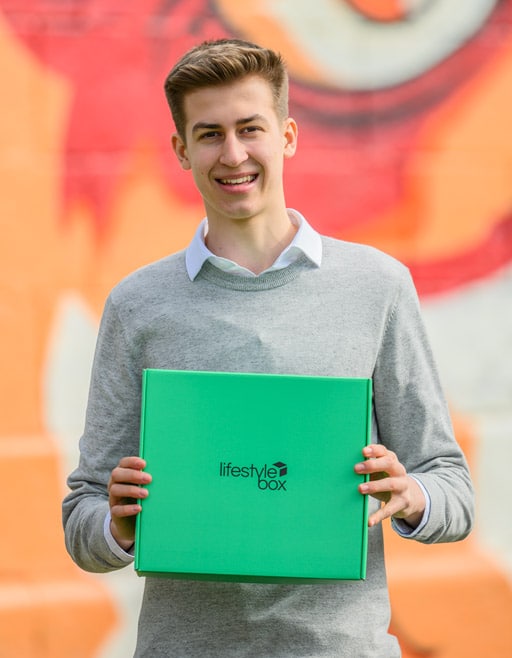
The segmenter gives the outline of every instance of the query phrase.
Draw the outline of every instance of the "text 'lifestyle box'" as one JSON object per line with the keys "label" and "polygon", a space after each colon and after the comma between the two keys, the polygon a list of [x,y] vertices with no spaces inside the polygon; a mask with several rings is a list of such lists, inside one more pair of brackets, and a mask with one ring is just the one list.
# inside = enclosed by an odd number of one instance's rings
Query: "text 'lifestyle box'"
{"label": "text 'lifestyle box'", "polygon": [[153,478],[136,523],[135,569],[139,575],[156,575],[182,578],[265,582],[325,579],[365,579],[366,570],[367,526],[367,497],[360,494],[356,486],[365,479],[354,472],[354,464],[362,459],[362,448],[370,442],[371,404],[371,380],[285,375],[157,370],[148,368],[143,374],[140,454]]}

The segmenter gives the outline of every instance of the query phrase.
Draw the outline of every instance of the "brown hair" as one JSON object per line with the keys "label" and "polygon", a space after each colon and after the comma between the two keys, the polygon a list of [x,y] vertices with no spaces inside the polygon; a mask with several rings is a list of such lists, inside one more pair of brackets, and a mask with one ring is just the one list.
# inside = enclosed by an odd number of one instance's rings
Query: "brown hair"
{"label": "brown hair", "polygon": [[288,76],[284,62],[280,54],[247,41],[236,39],[220,39],[211,41],[206,41],[188,51],[174,66],[165,80],[164,89],[177,131],[181,138],[185,139],[185,124],[184,99],[187,93],[206,87],[223,85],[239,80],[249,75],[261,76],[270,85],[277,115],[284,120],[288,115]]}

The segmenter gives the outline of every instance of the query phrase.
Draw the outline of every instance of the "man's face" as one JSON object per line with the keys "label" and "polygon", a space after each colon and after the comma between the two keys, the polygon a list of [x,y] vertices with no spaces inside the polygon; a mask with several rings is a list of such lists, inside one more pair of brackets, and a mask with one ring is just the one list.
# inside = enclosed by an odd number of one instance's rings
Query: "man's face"
{"label": "man's face", "polygon": [[203,198],[209,222],[221,222],[243,220],[261,217],[270,221],[275,213],[282,212],[285,206],[283,188],[283,158],[293,156],[296,147],[297,131],[295,122],[289,118],[282,120],[277,116],[270,87],[266,81],[257,76],[251,76],[227,85],[203,88],[186,95],[184,105],[186,120],[186,143],[178,135],[173,135],[173,147],[183,168],[191,170],[197,187]]}

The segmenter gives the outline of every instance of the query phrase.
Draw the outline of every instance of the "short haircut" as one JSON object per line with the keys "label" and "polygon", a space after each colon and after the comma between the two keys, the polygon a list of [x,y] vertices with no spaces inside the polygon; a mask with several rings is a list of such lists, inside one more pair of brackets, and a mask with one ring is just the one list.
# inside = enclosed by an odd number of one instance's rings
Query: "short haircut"
{"label": "short haircut", "polygon": [[288,76],[282,56],[274,51],[244,40],[234,39],[207,40],[188,51],[175,65],[167,76],[164,86],[166,96],[178,134],[185,141],[185,120],[184,101],[186,94],[203,88],[228,84],[252,75],[258,76],[267,81],[271,89],[276,112],[279,118],[284,119],[288,117]]}

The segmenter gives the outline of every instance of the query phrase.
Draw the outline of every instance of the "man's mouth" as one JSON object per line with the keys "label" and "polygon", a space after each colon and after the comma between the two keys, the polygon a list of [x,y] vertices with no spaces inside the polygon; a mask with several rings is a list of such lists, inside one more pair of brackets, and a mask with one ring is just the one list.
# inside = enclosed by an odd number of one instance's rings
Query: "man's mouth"
{"label": "man's mouth", "polygon": [[256,173],[252,175],[246,175],[237,177],[229,178],[221,178],[217,179],[221,184],[226,185],[240,185],[253,182],[257,177]]}

